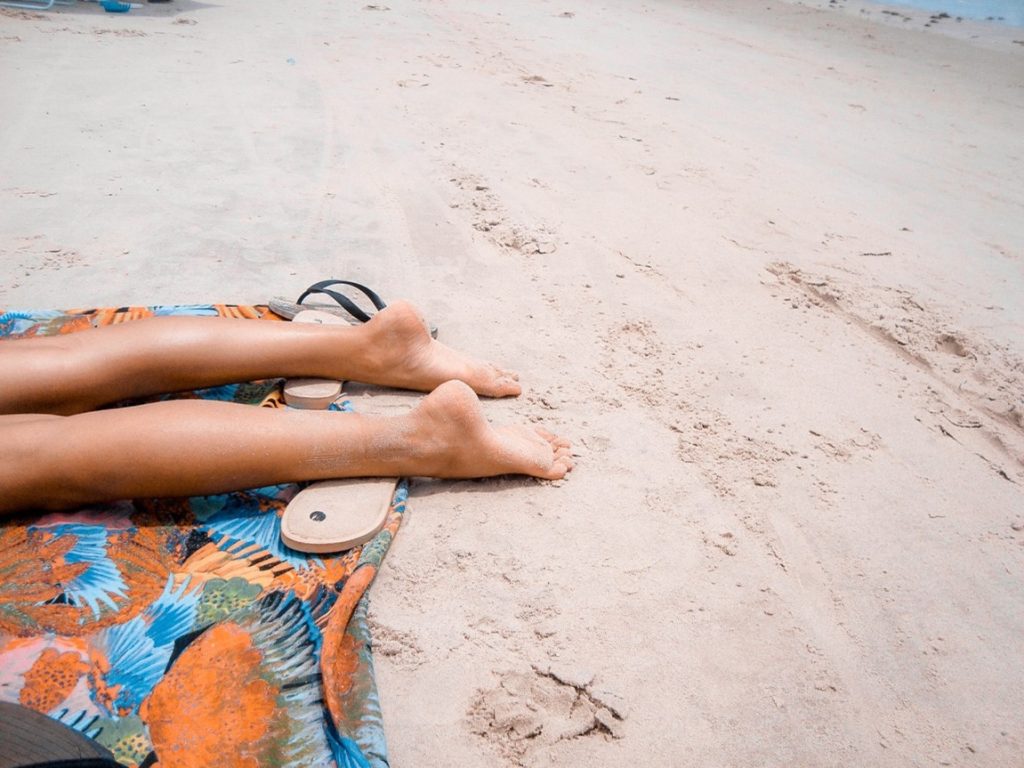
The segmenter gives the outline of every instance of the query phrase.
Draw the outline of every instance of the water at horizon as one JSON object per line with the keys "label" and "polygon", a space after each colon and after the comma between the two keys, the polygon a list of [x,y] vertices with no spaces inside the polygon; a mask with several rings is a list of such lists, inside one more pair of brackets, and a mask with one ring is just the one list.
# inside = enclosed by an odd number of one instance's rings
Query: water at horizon
{"label": "water at horizon", "polygon": [[1024,26],[1024,0],[880,0],[884,5],[903,6],[939,13],[944,12],[956,17],[960,16],[966,19],[982,20],[993,19],[999,23],[1017,26]]}

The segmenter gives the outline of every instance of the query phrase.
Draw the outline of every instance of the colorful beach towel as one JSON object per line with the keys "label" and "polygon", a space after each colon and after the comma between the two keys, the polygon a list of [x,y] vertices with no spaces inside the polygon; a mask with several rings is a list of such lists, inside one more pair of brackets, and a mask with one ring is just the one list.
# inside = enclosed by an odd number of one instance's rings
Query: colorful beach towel
{"label": "colorful beach towel", "polygon": [[[408,487],[398,488],[384,529],[365,545],[335,556],[309,556],[286,548],[279,539],[281,513],[299,486],[279,485],[223,495],[174,499],[140,499],[75,511],[0,519],[0,700],[27,706],[75,728],[108,748],[123,765],[168,768],[248,767],[387,766],[387,756],[373,672],[367,616],[367,590],[401,522]],[[61,334],[158,315],[197,315],[247,318],[260,322],[278,319],[263,306],[211,305],[62,311],[0,314],[0,337]],[[180,395],[282,408],[279,380],[218,387]]]}

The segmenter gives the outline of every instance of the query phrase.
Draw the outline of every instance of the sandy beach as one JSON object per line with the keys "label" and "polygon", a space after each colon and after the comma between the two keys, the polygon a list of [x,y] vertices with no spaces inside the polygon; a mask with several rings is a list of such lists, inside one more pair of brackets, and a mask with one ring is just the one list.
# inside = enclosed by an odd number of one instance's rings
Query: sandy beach
{"label": "sandy beach", "polygon": [[[493,421],[537,421],[575,441],[578,467],[566,481],[414,482],[408,515],[371,593],[376,665],[392,766],[1022,766],[1024,746],[1024,28],[942,19],[900,8],[910,22],[870,5],[705,0],[416,1],[217,4],[177,0],[115,16],[83,3],[44,14],[0,8],[0,304],[4,309],[219,301],[266,302],[326,277],[351,278],[420,305],[448,343],[519,369],[525,395],[484,405]],[[356,407],[369,413],[412,406],[420,396],[352,388]]]}

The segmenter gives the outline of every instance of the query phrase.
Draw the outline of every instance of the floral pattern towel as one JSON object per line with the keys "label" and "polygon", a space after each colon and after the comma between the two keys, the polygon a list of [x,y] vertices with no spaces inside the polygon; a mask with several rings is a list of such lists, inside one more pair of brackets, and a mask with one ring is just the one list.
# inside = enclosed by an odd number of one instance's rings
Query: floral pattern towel
{"label": "floral pattern towel", "polygon": [[[388,766],[372,664],[366,593],[402,520],[407,492],[400,484],[383,530],[367,544],[336,555],[311,556],[288,549],[279,538],[282,509],[298,490],[296,485],[280,485],[215,496],[168,499],[138,499],[64,513],[49,513],[0,519],[0,699],[25,705],[75,728],[108,748],[123,765],[168,768],[255,766]],[[211,305],[0,313],[0,339],[72,332],[159,315],[195,315],[277,320],[264,306]],[[180,395],[281,408],[280,380],[218,387]],[[333,406],[342,419],[350,405]]]}

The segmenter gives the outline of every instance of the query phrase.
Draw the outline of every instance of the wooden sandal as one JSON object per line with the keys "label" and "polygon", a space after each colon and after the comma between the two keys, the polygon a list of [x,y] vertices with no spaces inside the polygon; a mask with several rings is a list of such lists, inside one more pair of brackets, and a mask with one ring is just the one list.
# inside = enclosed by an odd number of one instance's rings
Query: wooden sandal
{"label": "wooden sandal", "polygon": [[310,553],[325,553],[343,551],[369,541],[383,528],[398,482],[398,478],[359,478],[317,482],[310,485],[298,493],[286,507],[281,522],[281,539],[287,546],[298,551]]}
{"label": "wooden sandal", "polygon": [[[316,410],[325,410],[342,394],[343,382],[328,379],[306,378],[286,379],[283,389],[285,404],[294,408]],[[346,324],[345,320],[332,314],[316,310],[304,310],[294,316],[291,322],[323,324],[327,325]]]}

